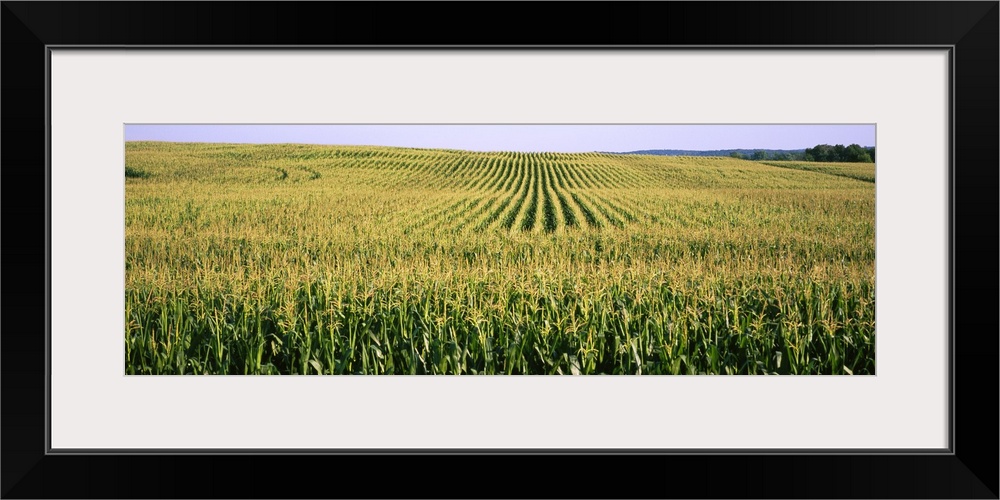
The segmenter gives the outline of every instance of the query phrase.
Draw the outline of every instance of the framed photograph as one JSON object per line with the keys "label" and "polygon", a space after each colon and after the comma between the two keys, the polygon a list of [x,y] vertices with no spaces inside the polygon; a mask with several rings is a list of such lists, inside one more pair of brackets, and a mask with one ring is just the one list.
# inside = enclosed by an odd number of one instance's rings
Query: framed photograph
{"label": "framed photograph", "polygon": [[[875,375],[876,124],[125,124],[125,375],[137,375],[639,375]],[[350,54],[346,60],[324,56],[308,64],[351,71]],[[476,74],[500,67],[506,54],[474,68],[469,62],[458,63]],[[415,58],[387,56],[376,63],[389,68]],[[455,57],[427,57],[429,66]],[[661,58],[642,64],[680,65]],[[337,93],[361,97],[358,89]]]}
{"label": "framed photograph", "polygon": [[[996,372],[998,3],[986,2],[725,4],[683,3],[577,6],[584,19],[615,20],[616,46],[562,26],[564,44],[515,45],[480,34],[440,41],[435,6],[408,4],[232,3],[114,4],[4,2],[4,163],[9,182],[8,227],[19,231],[4,247],[15,269],[45,269],[40,285],[14,275],[20,292],[8,295],[3,350],[3,497],[415,496],[428,471],[403,464],[415,456],[458,477],[442,496],[474,496],[483,486],[475,466],[538,464],[547,458],[595,461],[608,474],[547,484],[530,496],[887,497],[998,498]],[[316,492],[278,480],[317,460],[348,484]],[[475,16],[482,29],[520,19],[517,8]],[[385,487],[345,479],[375,470],[399,471]],[[520,496],[524,487],[492,478],[489,495]],[[664,477],[619,481],[652,460]],[[211,477],[188,477],[179,470],[213,471]],[[380,30],[361,29],[357,19],[371,19]],[[689,19],[714,19],[695,32]],[[250,466],[261,481],[241,482]]]}

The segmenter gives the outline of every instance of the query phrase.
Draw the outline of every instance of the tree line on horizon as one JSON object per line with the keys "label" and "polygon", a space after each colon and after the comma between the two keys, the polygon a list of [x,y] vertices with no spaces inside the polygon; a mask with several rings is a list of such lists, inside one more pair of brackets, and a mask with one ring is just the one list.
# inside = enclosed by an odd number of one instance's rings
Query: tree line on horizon
{"label": "tree line on horizon", "polygon": [[764,160],[783,161],[845,162],[864,162],[869,163],[874,162],[875,154],[875,147],[863,147],[857,144],[846,146],[839,144],[835,145],[821,144],[811,148],[806,148],[802,153],[777,151],[757,150],[748,155],[737,151],[730,153],[730,157],[760,161]]}

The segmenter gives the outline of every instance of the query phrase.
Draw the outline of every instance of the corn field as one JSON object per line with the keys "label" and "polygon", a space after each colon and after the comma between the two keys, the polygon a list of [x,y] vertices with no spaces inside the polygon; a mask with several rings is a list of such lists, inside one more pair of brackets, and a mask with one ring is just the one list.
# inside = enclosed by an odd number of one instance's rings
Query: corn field
{"label": "corn field", "polygon": [[731,158],[565,153],[488,152],[384,147],[127,142],[125,157],[125,370],[126,374],[875,374],[875,165],[814,167],[799,162],[767,164]]}

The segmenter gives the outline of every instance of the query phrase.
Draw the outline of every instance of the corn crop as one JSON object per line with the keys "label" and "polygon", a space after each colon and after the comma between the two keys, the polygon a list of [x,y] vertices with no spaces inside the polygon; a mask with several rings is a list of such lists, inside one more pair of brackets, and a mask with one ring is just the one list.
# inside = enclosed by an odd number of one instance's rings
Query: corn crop
{"label": "corn crop", "polygon": [[731,158],[675,157],[589,153],[488,152],[384,147],[127,142],[125,160],[125,370],[127,374],[875,374],[875,205],[874,164],[851,165],[848,176],[834,168],[761,163]]}

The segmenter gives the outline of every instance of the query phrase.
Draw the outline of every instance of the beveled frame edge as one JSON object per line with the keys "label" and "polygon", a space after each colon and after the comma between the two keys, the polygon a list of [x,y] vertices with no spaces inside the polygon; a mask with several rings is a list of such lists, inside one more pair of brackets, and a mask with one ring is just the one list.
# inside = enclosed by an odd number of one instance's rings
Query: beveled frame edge
{"label": "beveled frame edge", "polygon": [[[964,79],[959,78],[959,74],[963,74],[968,77],[976,77],[983,78],[984,74],[976,74],[962,73],[964,68],[968,68],[968,65],[958,65],[956,68],[955,59],[961,61],[964,54],[974,52],[964,50],[970,47],[980,51],[985,51],[985,55],[980,54],[977,60],[985,62],[994,66],[989,73],[985,74],[986,79],[978,82],[986,84],[988,90],[995,90],[996,84],[996,69],[995,64],[996,46],[995,39],[983,41],[978,39],[975,41],[968,41],[970,33],[979,36],[996,33],[997,6],[997,2],[954,2],[953,5],[959,5],[955,7],[948,6],[947,9],[965,9],[962,14],[969,16],[968,11],[971,9],[970,4],[974,5],[978,9],[982,5],[981,12],[975,14],[976,18],[972,20],[967,24],[963,24],[960,32],[952,32],[947,36],[937,33],[937,36],[945,36],[945,39],[954,42],[950,47],[957,48],[957,54],[953,49],[951,66],[952,78],[951,82],[953,111],[951,114],[951,123],[950,128],[953,141],[950,153],[952,161],[963,156],[981,158],[986,155],[985,160],[991,160],[996,158],[996,133],[991,139],[987,139],[993,147],[991,151],[985,151],[982,144],[972,140],[974,146],[963,148],[962,144],[955,145],[954,139],[962,139],[958,135],[963,123],[970,125],[972,121],[968,119],[968,113],[961,122],[956,122],[954,117],[955,113],[960,107],[955,105],[961,100],[962,96],[958,96],[956,100],[956,90],[965,85],[965,89],[972,83],[968,78]],[[971,497],[973,494],[978,497],[996,498],[996,469],[995,464],[996,457],[995,440],[990,441],[986,444],[982,446],[970,446],[966,447],[963,443],[974,444],[973,440],[965,440],[958,443],[958,447],[950,447],[949,456],[936,458],[934,463],[940,464],[936,467],[943,467],[951,471],[952,476],[953,487],[961,486],[969,494],[963,495],[955,490],[940,490],[950,492],[945,494],[949,495],[959,495],[959,497]],[[20,445],[23,444],[23,440],[19,438],[15,440],[10,432],[13,425],[9,416],[12,407],[8,405],[7,410],[4,411],[5,416],[4,429],[8,431],[7,440],[5,440],[4,451],[8,453],[8,460],[4,460],[4,471],[5,475],[3,483],[3,495],[5,496],[16,491],[23,493],[30,491],[33,486],[26,485],[24,481],[18,482],[24,479],[33,485],[37,483],[38,474],[43,473],[41,469],[52,469],[54,466],[51,460],[44,457],[45,450],[38,450],[44,456],[36,456],[33,452],[29,452],[25,456],[24,451]],[[958,180],[956,178],[954,169],[952,169],[949,176],[950,184],[949,192],[952,199],[952,203],[950,203],[951,211],[949,215],[949,237],[951,240],[949,247],[949,265],[951,272],[949,279],[949,285],[951,289],[949,296],[949,304],[952,308],[949,313],[950,327],[954,332],[955,324],[958,318],[951,312],[956,301],[957,290],[955,287],[955,280],[954,276],[956,263],[953,257],[958,240],[955,233],[954,228],[955,217],[957,213],[969,213],[972,202],[963,203],[954,196],[957,190]],[[981,403],[977,404],[973,403],[966,404],[962,404],[962,401],[969,401],[969,399],[960,400],[956,401],[954,394],[956,391],[955,380],[953,377],[949,385],[953,392],[949,399],[949,403],[952,408],[952,422],[955,422],[955,416],[959,407],[983,409],[987,410],[987,416],[994,416],[996,411],[996,404],[989,407]],[[974,463],[963,464],[962,456],[969,460],[973,456],[961,451],[975,448],[974,452],[981,452],[985,450],[988,456],[992,452],[993,467],[990,467],[990,463],[982,464],[984,463],[972,464]],[[986,124],[994,131],[996,130],[995,115],[995,109],[991,109],[983,112],[987,114],[984,121],[982,116],[977,117],[981,120],[977,124]],[[22,26],[39,42],[44,38],[48,38],[54,36],[51,30],[47,31],[47,35],[37,35],[35,31],[25,23],[24,25],[18,17],[15,21],[9,21],[12,23],[16,22]],[[925,39],[935,38],[933,34],[926,34],[915,35],[911,32],[906,32],[906,30],[901,30],[901,32],[894,35],[888,35],[890,38],[895,37],[895,39],[907,39],[914,36],[921,37]],[[990,365],[985,368],[981,368],[970,367],[965,373],[975,375],[980,374],[984,374],[992,378],[995,376],[996,370],[990,370]],[[20,9],[23,5],[30,2],[3,2],[4,11],[4,15],[8,20],[12,18],[10,8],[16,6]],[[3,371],[5,375],[8,375],[8,384],[4,384],[6,387],[10,382],[11,375],[24,374],[15,370],[22,365],[16,365],[12,369],[10,363],[5,363],[6,367]],[[995,331],[997,325],[996,318],[991,317],[983,321],[975,321],[976,325],[984,326]],[[874,490],[870,486],[852,490],[855,495],[871,497]],[[898,2],[905,7],[908,4],[918,4],[929,5],[928,9],[946,8],[935,2]],[[991,187],[995,186],[996,172],[988,172],[984,174],[980,174],[978,178],[987,181],[993,181]],[[19,454],[19,460],[27,458],[27,462],[18,463],[18,467],[9,467],[8,465],[14,462],[10,454],[11,450]],[[80,33],[66,35],[60,32],[57,37],[64,42],[66,38],[71,38],[74,36],[85,38],[92,34],[85,34],[81,35]],[[879,4],[875,9],[880,9],[885,11],[900,10],[904,10],[903,7],[896,7],[891,5]],[[991,479],[990,484],[982,483],[980,479],[975,477],[972,473],[985,473],[987,477]],[[34,16],[31,23],[35,28],[52,20],[39,20],[38,16]],[[8,397],[3,399],[9,403],[13,400],[24,402],[25,398],[18,397],[23,394],[18,394],[17,397],[11,397],[11,392],[7,391]],[[995,239],[988,241],[987,255],[993,255],[995,258],[995,252],[990,253],[995,247],[996,243]],[[913,14],[915,17],[925,21],[929,20],[930,15],[926,12]],[[958,428],[953,424],[951,427],[951,441],[954,445]],[[898,480],[901,479],[898,469],[891,470],[885,471]],[[997,205],[994,203],[988,219],[990,221],[996,221],[995,207]],[[21,470],[22,473],[29,473],[28,478],[21,474],[16,474],[16,478],[11,476],[10,472],[15,472],[15,468]],[[990,294],[989,297],[995,298],[996,290],[994,286],[991,288],[983,288]],[[879,485],[895,484],[897,488],[900,483],[893,483],[891,479],[886,479],[879,483]],[[8,101],[9,105],[4,113],[5,117],[13,114],[9,111],[14,107],[10,101]],[[948,344],[953,356],[958,353],[952,341]],[[5,69],[14,67],[15,63],[11,63],[11,58],[7,57],[8,64],[5,64]],[[6,42],[12,37],[10,30],[6,30],[4,36]],[[4,356],[4,361],[11,361],[11,349],[8,349],[8,354]],[[695,47],[692,45],[664,45],[664,47]],[[45,45],[46,49],[49,47],[63,47],[58,43],[54,43]],[[996,102],[996,94],[994,91],[988,102]],[[987,193],[991,200],[995,201],[996,192]],[[988,307],[996,307],[996,301],[992,300],[988,302]],[[955,23],[962,21],[969,21],[969,19],[949,19]],[[906,47],[913,47],[916,45],[908,44],[900,44],[897,46]],[[10,335],[5,338],[8,347],[12,344],[10,341]],[[709,48],[714,48],[720,45],[709,44],[705,46]],[[837,47],[857,47],[858,45],[851,44]],[[941,23],[942,19],[935,19],[931,22],[932,26],[934,22]],[[15,147],[9,142],[8,153]],[[743,47],[753,47],[758,48],[763,45],[749,45]],[[46,207],[49,201],[48,196],[51,194],[46,192]],[[967,243],[974,238],[970,237],[962,240]],[[128,47],[126,45],[115,45],[115,47],[122,48]],[[211,45],[216,48],[223,47],[227,47],[224,45]],[[965,181],[962,186],[968,186],[971,181]],[[964,481],[974,480],[975,484],[969,484]],[[13,155],[3,154],[5,160]],[[994,224],[990,231],[996,231],[996,224]],[[996,433],[996,428],[986,431]],[[18,40],[23,44],[25,39],[23,37]],[[986,239],[982,238],[975,238],[977,242]],[[863,34],[861,37],[855,36],[855,39],[865,38]],[[7,246],[8,249],[16,246],[16,244]],[[995,339],[987,339],[988,342],[995,342]],[[806,490],[815,494],[817,490]],[[82,47],[85,45],[73,45],[73,47]],[[4,135],[7,136],[8,132],[5,127]],[[47,137],[45,145],[47,151],[48,146]],[[11,85],[7,85],[7,91],[11,89]],[[19,441],[12,446],[11,441]],[[777,46],[787,48],[786,44]],[[961,210],[957,209],[959,205],[963,206]],[[48,313],[48,304],[46,304],[46,313]],[[194,494],[197,496],[204,496],[204,494]],[[46,82],[49,74],[45,74]],[[48,350],[48,345],[44,345],[45,349]],[[968,244],[962,247],[968,249]],[[864,463],[869,463],[869,460],[864,460]],[[795,496],[805,496],[801,493]],[[988,343],[987,347],[995,344]],[[947,31],[943,27],[940,31]],[[379,44],[372,47],[381,47]],[[941,463],[942,458],[947,460]],[[186,495],[191,495],[190,490]],[[819,6],[816,10],[822,10]],[[3,24],[7,27],[7,21]],[[15,49],[9,49],[12,53]],[[47,185],[49,179],[45,179]],[[47,268],[46,273],[51,272]],[[759,491],[757,495],[763,495]],[[995,358],[990,361],[996,362]],[[953,367],[956,369],[962,368],[960,367]],[[69,45],[62,48],[69,48]],[[883,491],[881,488],[876,491]],[[3,50],[6,54],[8,50]],[[8,72],[8,77],[12,74]],[[12,226],[8,224],[8,229]],[[19,466],[24,464],[26,467]],[[821,37],[824,35],[815,35]],[[969,172],[963,169],[963,172]],[[950,371],[954,373],[955,369]],[[908,460],[907,463],[913,463]],[[896,465],[900,462],[894,462]],[[955,17],[959,17],[957,13]],[[16,35],[20,36],[20,32]],[[937,44],[933,46],[941,46]],[[920,463],[924,463],[923,459]],[[6,45],[9,48],[10,44]]]}

